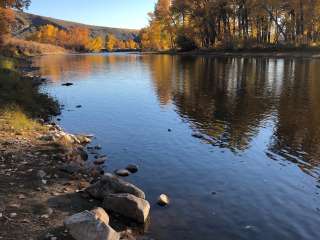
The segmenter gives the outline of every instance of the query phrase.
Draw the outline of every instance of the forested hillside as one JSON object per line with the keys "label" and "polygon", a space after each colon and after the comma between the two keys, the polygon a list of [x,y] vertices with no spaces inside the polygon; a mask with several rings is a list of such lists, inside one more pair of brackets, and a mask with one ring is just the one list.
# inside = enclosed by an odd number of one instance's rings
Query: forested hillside
{"label": "forested hillside", "polygon": [[94,26],[78,23],[67,21],[60,20],[52,18],[46,17],[30,14],[23,12],[16,12],[15,17],[15,21],[13,25],[12,31],[12,35],[19,38],[26,38],[33,34],[40,29],[40,27],[47,25],[52,25],[60,29],[67,30],[77,27],[78,28],[85,28],[89,30],[92,37],[96,37],[101,36],[99,37],[105,38],[106,35],[111,34],[115,35],[119,39],[126,40],[130,39],[134,39],[138,34],[138,30],[125,29]]}

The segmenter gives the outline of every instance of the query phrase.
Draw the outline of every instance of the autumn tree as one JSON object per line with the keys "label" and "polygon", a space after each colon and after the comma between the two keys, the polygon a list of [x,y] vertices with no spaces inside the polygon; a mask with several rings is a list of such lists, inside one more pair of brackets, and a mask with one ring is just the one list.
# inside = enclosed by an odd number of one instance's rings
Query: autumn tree
{"label": "autumn tree", "polygon": [[11,9],[21,10],[29,6],[31,1],[29,0],[0,0],[0,47],[2,47],[4,41],[8,36],[10,32],[10,26],[11,24],[14,20],[14,13]]}
{"label": "autumn tree", "polygon": [[113,51],[118,41],[116,37],[112,34],[108,34],[106,37],[105,44],[105,48],[109,51]]}
{"label": "autumn tree", "polygon": [[86,49],[87,49],[92,52],[97,52],[101,51],[102,47],[103,49],[104,42],[102,38],[103,37],[98,37],[90,39],[86,47]]}
{"label": "autumn tree", "polygon": [[66,30],[60,29],[52,25],[44,25],[34,34],[29,37],[28,40],[32,40],[34,41],[56,45],[77,51],[88,51],[97,52],[101,50],[104,45],[104,40],[100,37],[91,38],[89,30],[86,28],[81,28],[77,27]]}
{"label": "autumn tree", "polygon": [[[162,50],[164,46],[163,42],[167,37],[170,48],[177,48],[176,43],[195,43],[198,48],[228,48],[263,47],[284,45],[303,46],[307,46],[320,45],[320,0],[288,0],[284,1],[276,0],[173,0],[158,0],[155,6],[155,10],[151,15],[149,26],[141,31],[140,35],[142,47],[146,49],[153,49]],[[156,30],[160,31],[157,33],[153,32]]]}

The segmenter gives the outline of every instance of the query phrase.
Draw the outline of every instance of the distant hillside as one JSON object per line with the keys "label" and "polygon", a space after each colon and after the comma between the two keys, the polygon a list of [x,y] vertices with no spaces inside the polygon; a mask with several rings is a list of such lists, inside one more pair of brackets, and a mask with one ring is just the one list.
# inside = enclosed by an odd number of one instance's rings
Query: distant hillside
{"label": "distant hillside", "polygon": [[87,25],[73,22],[67,21],[46,17],[26,13],[22,12],[16,12],[16,20],[13,26],[12,33],[14,37],[21,38],[25,38],[29,36],[38,30],[41,26],[49,24],[53,25],[61,29],[67,30],[73,27],[85,27],[90,30],[93,37],[100,36],[104,37],[108,34],[113,34],[119,39],[125,40],[132,39],[136,39],[138,32],[138,30],[127,29],[115,28],[103,27]]}

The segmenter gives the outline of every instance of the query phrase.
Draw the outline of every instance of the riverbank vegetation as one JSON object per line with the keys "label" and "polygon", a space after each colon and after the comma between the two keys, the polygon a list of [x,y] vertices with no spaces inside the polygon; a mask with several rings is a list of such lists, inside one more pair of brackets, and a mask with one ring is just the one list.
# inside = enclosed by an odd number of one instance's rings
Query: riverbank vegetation
{"label": "riverbank vegetation", "polygon": [[39,92],[39,87],[41,80],[36,77],[25,75],[24,76],[18,68],[18,65],[27,64],[18,60],[14,60],[11,58],[0,57],[0,119],[5,120],[9,123],[15,123],[11,125],[15,130],[18,126],[22,127],[27,126],[34,126],[32,118],[37,119],[46,119],[51,116],[59,114],[59,106],[57,102],[46,94]]}
{"label": "riverbank vegetation", "polygon": [[142,49],[147,50],[167,50],[171,49],[190,50],[199,48],[204,49],[226,49],[230,50],[259,48],[260,49],[272,48],[273,49],[286,48],[319,47],[320,43],[320,21],[319,17],[320,1],[316,0],[305,1],[301,0],[275,1],[267,0],[263,1],[253,0],[234,0],[230,1],[222,0],[158,0],[154,12],[150,14],[150,23],[148,27],[141,30],[140,36]]}

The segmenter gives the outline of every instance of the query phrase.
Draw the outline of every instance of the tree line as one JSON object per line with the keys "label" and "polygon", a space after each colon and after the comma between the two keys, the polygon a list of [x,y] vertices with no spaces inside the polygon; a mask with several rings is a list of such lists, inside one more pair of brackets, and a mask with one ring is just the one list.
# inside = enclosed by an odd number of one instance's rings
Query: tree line
{"label": "tree line", "polygon": [[154,12],[149,14],[150,18],[149,26],[141,30],[140,35],[142,49],[161,50],[174,49],[217,48],[231,49],[277,47],[283,46],[290,47],[318,46],[320,42],[320,0],[286,0],[282,1],[278,0],[158,0],[155,6]]}
{"label": "tree line", "polygon": [[34,34],[29,37],[28,40],[56,45],[69,49],[77,51],[83,51],[98,52],[104,49],[111,51],[118,49],[134,49],[138,48],[137,43],[132,39],[124,40],[118,39],[114,34],[109,34],[104,38],[100,36],[92,37],[89,29],[84,27],[73,27],[67,30],[59,29],[59,28],[49,24],[43,26]]}

